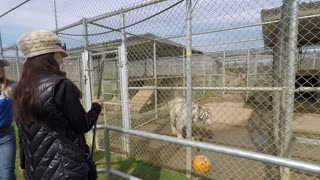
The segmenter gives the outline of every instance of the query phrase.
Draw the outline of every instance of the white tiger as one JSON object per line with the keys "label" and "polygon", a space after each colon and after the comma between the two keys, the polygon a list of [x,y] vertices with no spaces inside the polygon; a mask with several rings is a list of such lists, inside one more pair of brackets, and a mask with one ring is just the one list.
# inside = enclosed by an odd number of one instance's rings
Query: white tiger
{"label": "white tiger", "polygon": [[[178,138],[183,138],[183,128],[186,127],[186,120],[187,114],[186,107],[186,100],[183,98],[176,98],[168,102],[169,107],[170,111],[170,120],[171,124],[172,132],[175,136],[176,134]],[[192,103],[192,119],[193,123],[199,120],[203,122],[205,125],[209,125],[212,123],[211,120],[209,109],[205,106],[201,106],[194,103]]]}

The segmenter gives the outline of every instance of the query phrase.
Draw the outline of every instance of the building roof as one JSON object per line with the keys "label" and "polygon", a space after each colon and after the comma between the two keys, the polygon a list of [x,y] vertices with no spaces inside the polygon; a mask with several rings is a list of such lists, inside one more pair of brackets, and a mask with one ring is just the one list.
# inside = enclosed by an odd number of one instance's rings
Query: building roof
{"label": "building roof", "polygon": [[[299,26],[298,45],[301,46],[318,44],[320,41],[320,2],[311,2],[309,3],[301,3],[299,7]],[[264,42],[266,47],[274,47],[276,42],[279,35],[279,23],[281,16],[281,11],[282,5],[281,7],[270,9],[262,9],[261,14],[262,22],[264,23],[262,27],[263,29]]]}
{"label": "building roof", "polygon": [[[165,39],[150,33],[146,33],[146,34],[131,36],[127,38],[127,42],[128,60],[133,60],[152,59],[154,55],[153,56],[154,47],[154,43],[156,43],[156,48],[157,58],[165,57],[182,56],[185,46],[183,45],[167,39]],[[89,47],[90,51],[95,52],[113,51],[118,49],[121,45],[121,39],[116,39],[116,40],[105,42],[94,44]],[[84,48],[82,47],[73,48],[68,50],[71,54],[74,52],[78,52]],[[191,50],[197,54],[203,54],[201,51],[195,50]],[[110,56],[117,56],[115,54]]]}

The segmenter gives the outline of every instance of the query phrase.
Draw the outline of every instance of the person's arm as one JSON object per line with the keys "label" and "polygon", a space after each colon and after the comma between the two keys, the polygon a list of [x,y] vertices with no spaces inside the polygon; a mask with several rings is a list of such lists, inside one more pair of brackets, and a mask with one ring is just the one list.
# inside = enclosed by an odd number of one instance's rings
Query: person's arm
{"label": "person's arm", "polygon": [[69,80],[64,80],[56,87],[55,100],[56,104],[57,102],[58,107],[64,114],[70,122],[73,127],[74,127],[75,131],[82,133],[86,133],[87,132],[93,127],[97,120],[102,108],[98,103],[92,103],[91,109],[87,112],[84,109],[80,101],[80,95],[78,90],[76,86]]}

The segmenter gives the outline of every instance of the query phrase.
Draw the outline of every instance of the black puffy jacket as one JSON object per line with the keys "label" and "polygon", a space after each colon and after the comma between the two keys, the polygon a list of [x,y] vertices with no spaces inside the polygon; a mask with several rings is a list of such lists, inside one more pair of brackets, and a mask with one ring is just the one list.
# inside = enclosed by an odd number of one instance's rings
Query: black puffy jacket
{"label": "black puffy jacket", "polygon": [[[93,102],[91,109],[88,113],[85,112],[79,100],[80,96],[79,92],[73,83],[69,80],[57,75],[48,75],[41,78],[39,86],[39,90],[41,109],[38,115],[39,118],[32,124],[27,126],[22,123],[18,123],[19,130],[19,134],[21,166],[26,171],[26,179],[30,180],[65,179],[87,179],[87,175],[89,168],[84,159],[81,152],[75,152],[79,149],[88,154],[88,149],[85,142],[84,133],[90,130],[96,121],[101,110],[101,106]],[[74,143],[66,142],[61,143],[50,130],[58,133],[65,138],[72,141]],[[60,144],[67,143],[78,146],[74,151],[66,150]],[[44,124],[49,130],[43,126]]]}

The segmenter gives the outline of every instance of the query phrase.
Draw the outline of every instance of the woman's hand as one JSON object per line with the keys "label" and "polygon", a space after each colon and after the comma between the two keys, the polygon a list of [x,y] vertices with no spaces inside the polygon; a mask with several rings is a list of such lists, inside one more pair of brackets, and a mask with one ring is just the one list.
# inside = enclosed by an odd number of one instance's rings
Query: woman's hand
{"label": "woman's hand", "polygon": [[[94,102],[99,104],[101,107],[103,109],[104,104],[102,100],[100,99],[96,99]],[[103,115],[103,111],[104,110],[102,110],[99,115],[102,116]]]}
{"label": "woman's hand", "polygon": [[97,103],[103,108],[104,103],[103,102],[101,99],[97,99],[93,102]]}

